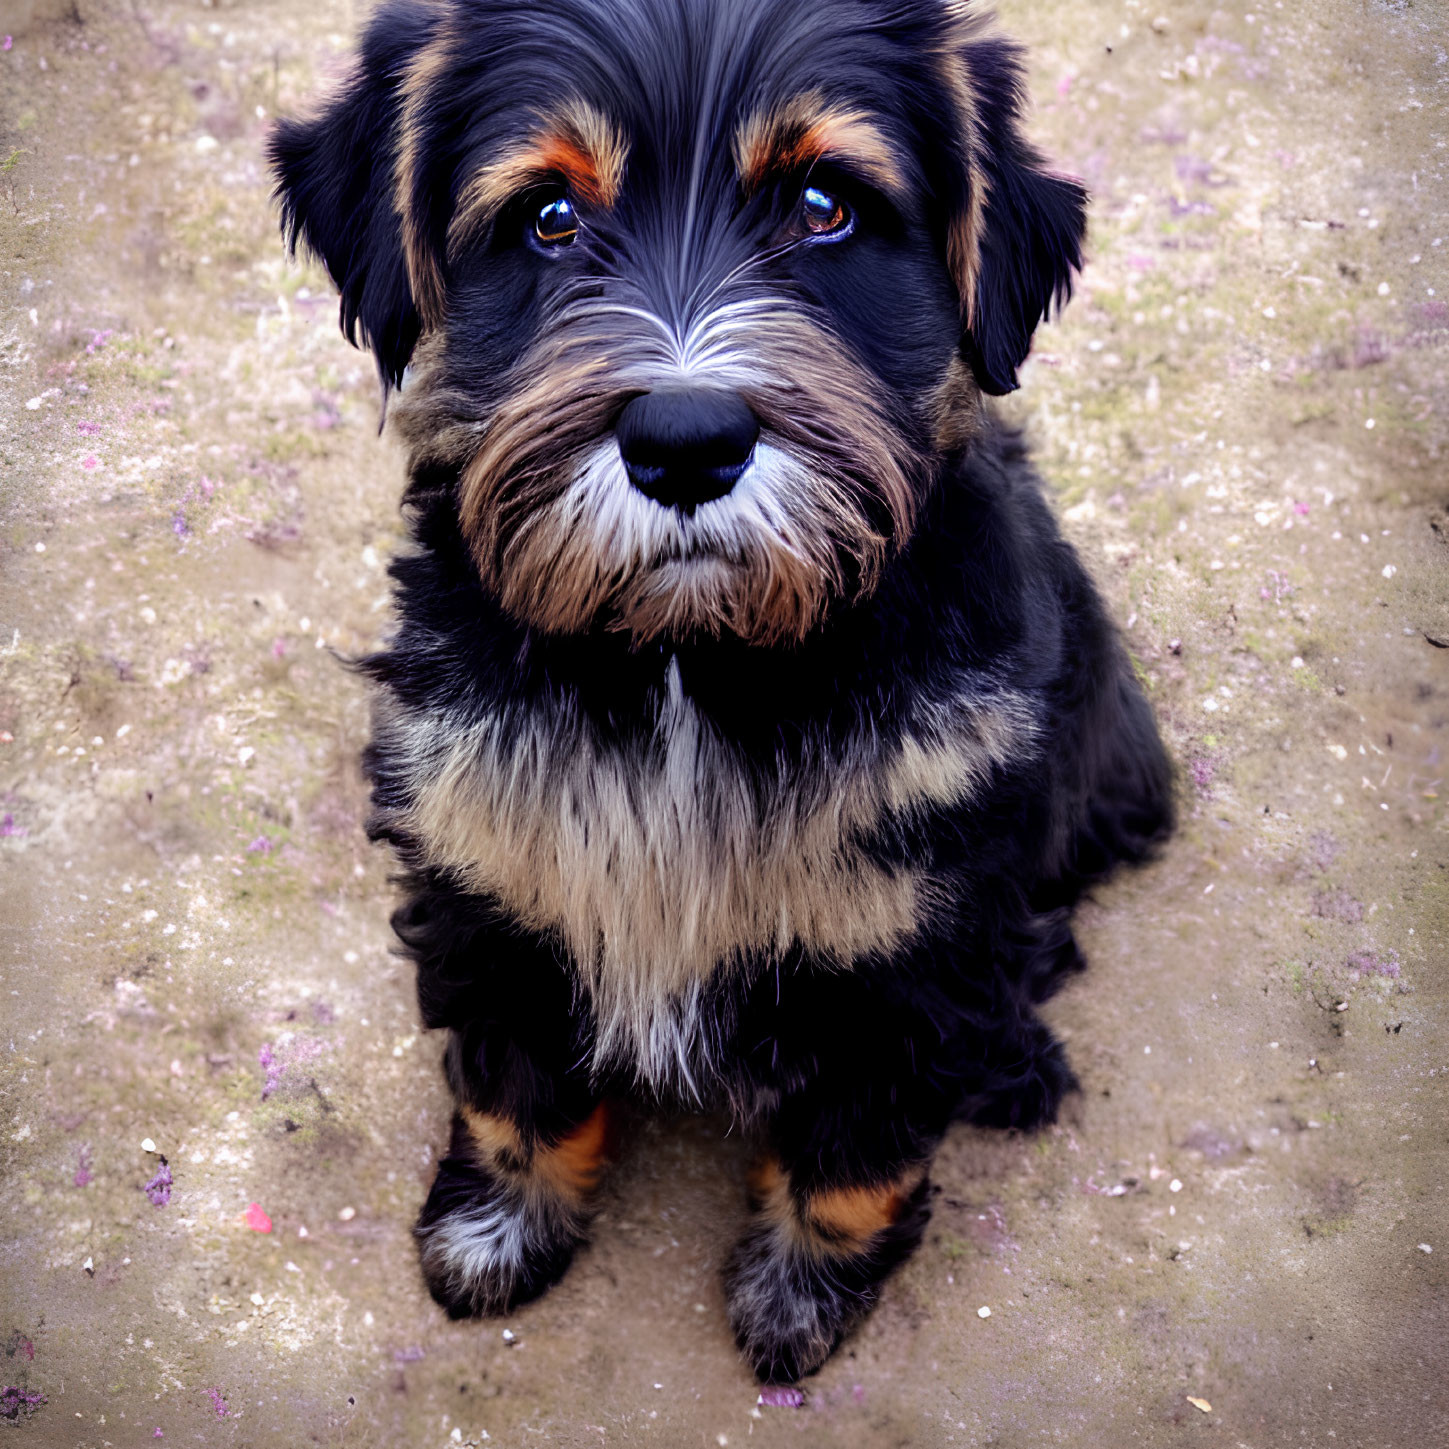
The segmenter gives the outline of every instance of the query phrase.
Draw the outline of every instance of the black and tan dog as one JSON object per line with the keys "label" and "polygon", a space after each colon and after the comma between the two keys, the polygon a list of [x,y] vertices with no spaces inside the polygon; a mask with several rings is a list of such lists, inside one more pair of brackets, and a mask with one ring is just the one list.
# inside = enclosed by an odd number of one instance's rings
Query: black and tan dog
{"label": "black and tan dog", "polygon": [[993,420],[982,395],[1009,392],[1039,320],[1068,293],[1084,227],[1084,191],[1047,171],[1019,133],[1019,55],[958,0],[389,0],[370,20],[356,73],[318,118],[281,125],[272,146],[287,231],[321,256],[341,291],[343,327],[373,347],[412,461],[406,504],[416,545],[394,565],[400,623],[392,646],[365,664],[377,684],[372,832],[396,846],[408,887],[394,925],[417,965],[423,1020],[450,1033],[445,1066],[458,1105],[451,1146],[416,1227],[427,1284],[453,1315],[503,1312],[556,1280],[583,1234],[610,1133],[609,1099],[726,1106],[761,1142],[753,1222],[726,1270],[731,1324],[760,1376],[788,1380],[817,1367],[923,1233],[930,1156],[952,1119],[1027,1128],[1050,1120],[1074,1077],[1034,1008],[1080,960],[1067,915],[1087,884],[1148,852],[1169,826],[1169,770],[1149,713],[1086,573],[1058,533],[1018,439]]}

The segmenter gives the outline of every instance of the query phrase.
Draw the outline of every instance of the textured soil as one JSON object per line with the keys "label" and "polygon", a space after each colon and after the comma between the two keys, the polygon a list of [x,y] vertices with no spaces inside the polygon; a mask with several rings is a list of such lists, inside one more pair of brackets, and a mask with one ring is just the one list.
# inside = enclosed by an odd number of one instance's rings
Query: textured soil
{"label": "textured soil", "polygon": [[0,1436],[44,1446],[216,1445],[1026,1445],[1425,1446],[1449,1442],[1449,979],[1449,53],[1449,6],[1417,0],[1207,5],[1003,0],[1005,25],[1033,45],[1033,135],[1094,190],[1090,267],[1061,324],[1044,329],[1011,410],[1031,434],[1063,518],[1111,601],[1180,766],[1183,827],[1159,864],[1102,892],[1080,920],[1093,967],[1049,1008],[1084,1083],[1060,1126],[1034,1139],[954,1131],[939,1158],[933,1226],[872,1317],[790,1407],[762,1406],[726,1331],[717,1270],[744,1217],[742,1148],[718,1119],[642,1126],[610,1182],[593,1240],[559,1288],[506,1323],[449,1324],[422,1290],[408,1231],[446,1132],[438,1040],[420,1032],[407,969],[389,953],[387,861],[361,835],[364,692],[338,660],[383,638],[402,464],[384,438],[370,363],[341,340],[326,278],[282,255],[260,150],[269,125],[340,71],[363,6],[85,1],[0,7],[0,368]]}

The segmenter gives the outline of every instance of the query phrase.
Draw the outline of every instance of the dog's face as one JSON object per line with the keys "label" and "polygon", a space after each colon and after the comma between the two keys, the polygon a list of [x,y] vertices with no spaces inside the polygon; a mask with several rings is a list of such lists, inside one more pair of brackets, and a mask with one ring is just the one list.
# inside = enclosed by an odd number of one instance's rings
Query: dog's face
{"label": "dog's face", "polygon": [[367,339],[389,384],[414,367],[401,412],[417,465],[446,474],[479,576],[511,614],[550,633],[621,629],[639,641],[727,633],[759,645],[802,638],[836,605],[868,595],[893,552],[903,547],[944,457],[968,441],[979,392],[1008,392],[1035,327],[1079,264],[1085,198],[1076,184],[1046,175],[1017,132],[1018,57],[952,0],[405,0],[375,13],[354,79],[318,120],[282,125],[272,146],[288,228],[321,255],[342,292],[343,326]]}

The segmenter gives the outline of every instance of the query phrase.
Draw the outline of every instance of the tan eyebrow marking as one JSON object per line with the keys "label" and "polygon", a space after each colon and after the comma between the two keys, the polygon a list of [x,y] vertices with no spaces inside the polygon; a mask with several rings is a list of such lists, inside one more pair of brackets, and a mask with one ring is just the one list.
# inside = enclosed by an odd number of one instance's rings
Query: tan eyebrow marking
{"label": "tan eyebrow marking", "polygon": [[782,105],[750,114],[739,124],[734,140],[734,156],[741,183],[747,194],[757,191],[771,174],[795,170],[825,156],[855,169],[893,197],[905,198],[907,189],[896,153],[882,127],[865,110],[825,101],[819,92],[811,91],[793,98]]}
{"label": "tan eyebrow marking", "polygon": [[463,187],[447,234],[449,255],[491,223],[503,205],[525,185],[553,176],[562,176],[574,193],[590,205],[609,207],[615,203],[621,189],[629,145],[612,121],[584,102],[572,101],[554,115],[543,119],[532,135],[476,172]]}

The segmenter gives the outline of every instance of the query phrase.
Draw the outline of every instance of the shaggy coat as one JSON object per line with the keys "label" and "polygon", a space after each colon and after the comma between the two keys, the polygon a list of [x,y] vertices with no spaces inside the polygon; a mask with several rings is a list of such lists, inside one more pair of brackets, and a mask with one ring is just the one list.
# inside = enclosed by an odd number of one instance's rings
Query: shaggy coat
{"label": "shaggy coat", "polygon": [[1051,1119],[1074,1077],[1035,1008],[1081,962],[1068,917],[1081,892],[1120,862],[1142,860],[1170,827],[1170,771],[1147,706],[1085,570],[1059,533],[1018,437],[995,420],[983,396],[1011,390],[1037,324],[1069,291],[1085,223],[1083,189],[1048,172],[1019,134],[1020,58],[961,0],[389,0],[370,19],[355,72],[316,118],[282,123],[271,146],[287,233],[321,257],[340,290],[344,330],[373,349],[411,465],[405,504],[414,544],[395,561],[397,634],[362,666],[376,683],[371,833],[395,847],[407,891],[393,924],[416,965],[423,1021],[449,1033],[445,1067],[457,1104],[451,1143],[416,1228],[425,1278],[454,1316],[507,1311],[557,1278],[584,1234],[619,1100],[727,1110],[759,1140],[752,1224],[726,1270],[731,1326],[760,1377],[786,1381],[817,1368],[923,1233],[932,1153],[952,1119],[1028,1129]]}

